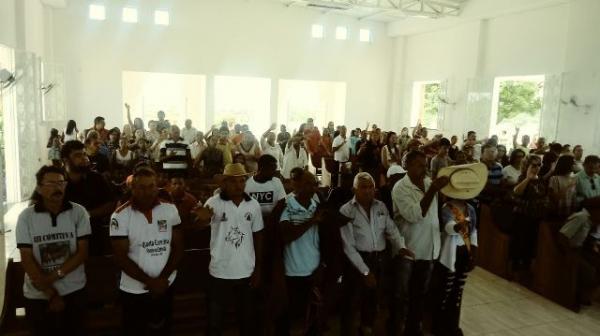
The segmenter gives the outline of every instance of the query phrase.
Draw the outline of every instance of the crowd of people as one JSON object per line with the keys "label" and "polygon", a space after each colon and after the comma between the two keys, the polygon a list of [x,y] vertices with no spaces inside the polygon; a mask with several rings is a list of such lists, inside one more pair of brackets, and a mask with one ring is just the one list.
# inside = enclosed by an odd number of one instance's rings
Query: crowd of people
{"label": "crowd of people", "polygon": [[[561,233],[566,247],[578,250],[582,258],[580,301],[588,304],[600,273],[600,158],[592,154],[584,158],[582,146],[547,144],[542,136],[532,144],[526,134],[518,142],[518,128],[510,151],[494,136],[481,140],[471,131],[459,146],[457,135],[446,139],[441,133],[430,139],[426,127],[403,128],[399,134],[368,124],[365,129],[348,130],[331,122],[320,131],[311,118],[290,134],[282,124],[277,134],[275,123],[257,138],[247,125],[220,124],[205,132],[196,130],[188,119],[183,128],[170,124],[161,110],[146,130],[143,119],[131,120],[127,103],[128,125],[108,130],[103,117],[95,117],[93,127],[80,131],[72,120],[62,132],[52,130],[48,144],[49,165],[40,168],[31,205],[20,214],[15,235],[25,271],[24,294],[27,300],[26,317],[35,335],[85,334],[85,257],[110,252],[121,270],[120,285],[123,335],[169,335],[177,271],[186,247],[197,242],[187,232],[207,230],[209,234],[210,263],[207,272],[208,335],[221,335],[225,329],[225,317],[232,306],[236,306],[240,335],[289,335],[295,329],[307,335],[321,335],[331,327],[331,319],[339,314],[340,335],[373,335],[383,306],[387,309],[384,332],[389,335],[422,335],[425,316],[432,316],[431,332],[436,335],[462,335],[459,323],[463,287],[476,262],[478,215],[482,203],[498,210],[501,229],[510,236],[511,271],[515,281],[530,282],[540,223],[546,216],[566,221]],[[191,178],[218,185],[206,202],[199,201],[187,187]],[[318,177],[326,171],[331,173],[331,186],[323,187]]]}

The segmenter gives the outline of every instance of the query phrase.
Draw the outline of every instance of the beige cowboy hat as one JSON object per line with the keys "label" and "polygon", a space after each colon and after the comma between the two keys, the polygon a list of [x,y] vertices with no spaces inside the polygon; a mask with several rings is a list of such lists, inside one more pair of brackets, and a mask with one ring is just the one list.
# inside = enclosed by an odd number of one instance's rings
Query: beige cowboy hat
{"label": "beige cowboy hat", "polygon": [[240,163],[230,163],[232,164],[227,164],[224,168],[223,174],[218,174],[214,176],[214,179],[218,182],[222,182],[225,178],[230,177],[248,176],[249,175],[246,171],[244,165]]}
{"label": "beige cowboy hat", "polygon": [[479,195],[486,185],[488,177],[488,170],[485,164],[481,163],[474,163],[476,164],[471,164],[452,166],[442,168],[438,173],[437,177],[445,176],[449,177],[449,183],[440,191],[445,195],[451,198],[464,200],[474,198]]}

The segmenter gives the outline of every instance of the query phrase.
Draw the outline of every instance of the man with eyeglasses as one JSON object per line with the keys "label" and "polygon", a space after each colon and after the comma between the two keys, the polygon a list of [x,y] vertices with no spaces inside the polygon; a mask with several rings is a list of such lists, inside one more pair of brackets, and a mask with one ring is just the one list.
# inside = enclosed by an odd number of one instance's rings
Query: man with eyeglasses
{"label": "man with eyeglasses", "polygon": [[588,199],[594,198],[600,196],[600,177],[598,174],[600,167],[600,158],[595,155],[590,155],[585,158],[583,165],[584,169],[576,175],[576,199],[578,206],[583,206],[583,202]]}
{"label": "man with eyeglasses", "polygon": [[23,290],[25,302],[27,324],[33,335],[84,335],[83,325],[85,306],[85,293],[86,277],[84,269],[84,262],[88,255],[88,241],[91,231],[88,213],[81,205],[68,201],[65,197],[66,179],[62,169],[50,166],[44,166],[36,174],[37,186],[31,200],[32,204],[19,215],[16,228],[16,241],[21,257],[21,263],[25,271]]}
{"label": "man with eyeglasses", "polygon": [[103,252],[103,246],[108,244],[108,227],[109,217],[115,208],[114,195],[108,183],[103,176],[95,172],[90,169],[90,162],[84,150],[84,144],[78,141],[75,140],[66,142],[61,150],[61,157],[65,166],[67,178],[67,185],[65,189],[65,199],[82,205],[88,211],[92,228],[92,236],[90,242],[90,255],[101,255]]}

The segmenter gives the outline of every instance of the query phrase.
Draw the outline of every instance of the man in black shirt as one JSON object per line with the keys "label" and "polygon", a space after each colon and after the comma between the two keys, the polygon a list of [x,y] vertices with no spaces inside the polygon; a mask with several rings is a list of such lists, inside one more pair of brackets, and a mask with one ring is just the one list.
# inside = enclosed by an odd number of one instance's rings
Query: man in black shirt
{"label": "man in black shirt", "polygon": [[90,221],[92,229],[92,237],[90,243],[90,255],[101,255],[104,251],[105,245],[109,244],[108,229],[108,220],[115,207],[114,194],[106,180],[98,173],[90,170],[90,161],[84,150],[84,146],[80,141],[73,140],[65,143],[61,151],[61,159],[63,160],[67,174],[67,185],[65,191],[65,199],[84,206],[90,215]]}

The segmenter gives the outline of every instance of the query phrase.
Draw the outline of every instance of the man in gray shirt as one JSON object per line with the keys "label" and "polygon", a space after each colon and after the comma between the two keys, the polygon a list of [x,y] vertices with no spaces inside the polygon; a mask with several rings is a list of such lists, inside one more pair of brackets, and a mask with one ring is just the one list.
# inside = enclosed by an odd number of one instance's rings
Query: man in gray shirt
{"label": "man in gray shirt", "polygon": [[32,204],[19,215],[16,228],[16,240],[25,274],[23,292],[26,299],[26,318],[33,335],[83,335],[83,320],[85,308],[85,296],[83,292],[86,282],[84,262],[88,255],[88,241],[91,231],[88,212],[81,205],[64,200],[66,182],[64,172],[59,168],[44,165],[36,174],[37,186],[32,199]]}

